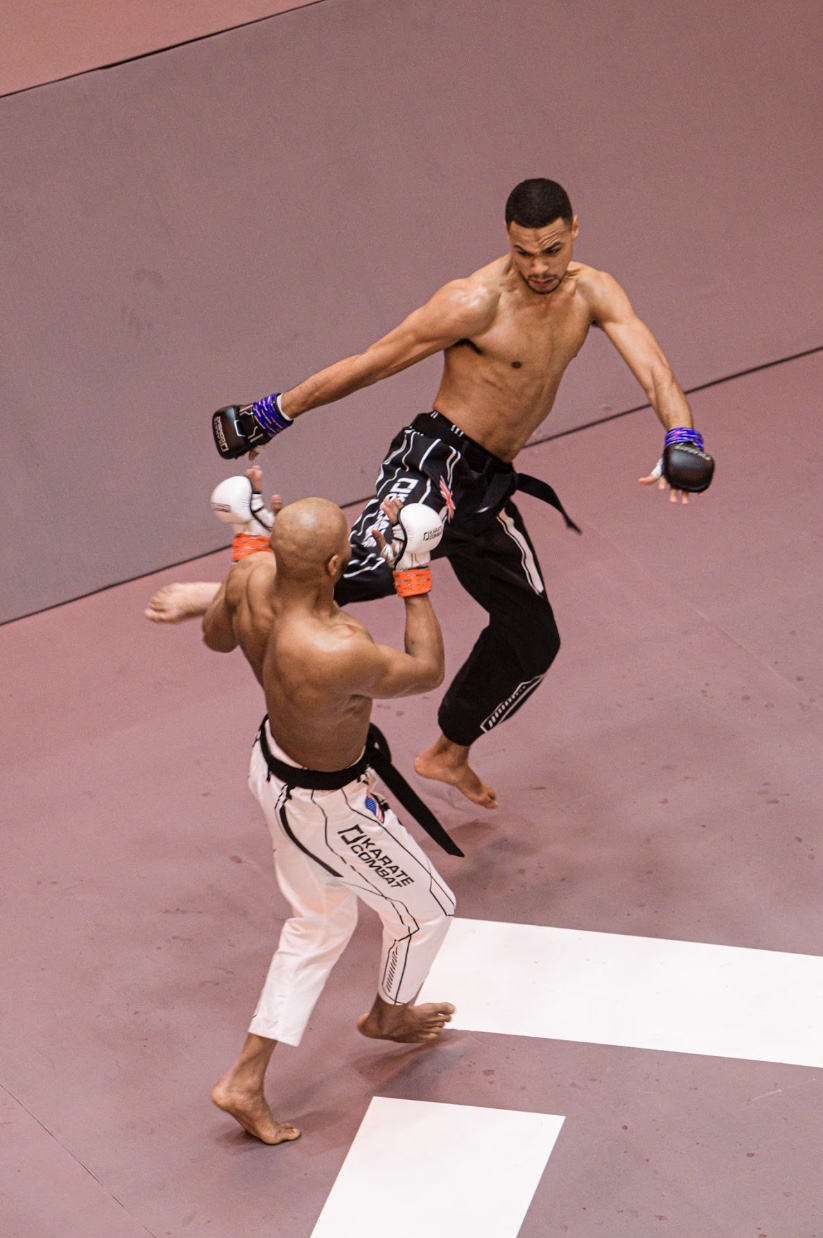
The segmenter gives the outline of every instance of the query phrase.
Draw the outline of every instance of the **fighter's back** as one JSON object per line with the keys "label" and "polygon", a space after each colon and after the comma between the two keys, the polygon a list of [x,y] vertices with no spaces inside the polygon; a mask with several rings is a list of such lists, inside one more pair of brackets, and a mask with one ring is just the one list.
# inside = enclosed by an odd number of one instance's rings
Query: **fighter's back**
{"label": "fighter's back", "polygon": [[340,769],[356,761],[363,749],[371,711],[371,699],[351,691],[349,686],[366,649],[374,644],[363,625],[337,608],[319,610],[311,604],[311,595],[290,589],[286,583],[278,593],[275,557],[270,553],[257,553],[235,565],[226,582],[226,601],[231,620],[232,634],[264,690],[273,735],[286,754],[299,763],[316,769]]}
{"label": "fighter's back", "polygon": [[336,607],[331,616],[313,614],[305,607],[274,600],[273,615],[262,666],[262,678],[272,734],[285,753],[300,764],[318,770],[338,770],[356,762],[363,750],[371,712],[371,698],[351,689],[356,684],[358,667],[374,642],[361,624]]}
{"label": "fighter's back", "polygon": [[[214,651],[229,652],[239,645],[265,692],[272,738],[295,763],[319,771],[340,771],[357,762],[365,746],[372,700],[431,690],[442,682],[444,665],[441,633],[428,598],[428,586],[403,593],[406,612],[405,653],[375,642],[361,623],[336,606],[333,592],[351,556],[346,518],[339,507],[325,499],[310,498],[281,509],[270,540],[274,554],[258,553],[235,565],[203,618],[204,641]],[[400,503],[391,514],[396,521]]]}

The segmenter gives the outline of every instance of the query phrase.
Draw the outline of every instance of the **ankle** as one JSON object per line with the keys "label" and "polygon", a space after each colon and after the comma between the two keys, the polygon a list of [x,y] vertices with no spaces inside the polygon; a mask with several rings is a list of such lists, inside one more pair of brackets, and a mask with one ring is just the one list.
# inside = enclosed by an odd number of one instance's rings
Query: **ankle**
{"label": "ankle", "polygon": [[438,755],[442,755],[457,761],[465,761],[468,757],[470,747],[459,744],[449,739],[441,734],[433,746],[432,751]]}
{"label": "ankle", "polygon": [[367,1018],[379,1029],[389,1029],[395,1025],[408,1008],[408,1003],[399,1005],[390,1003],[378,996]]}

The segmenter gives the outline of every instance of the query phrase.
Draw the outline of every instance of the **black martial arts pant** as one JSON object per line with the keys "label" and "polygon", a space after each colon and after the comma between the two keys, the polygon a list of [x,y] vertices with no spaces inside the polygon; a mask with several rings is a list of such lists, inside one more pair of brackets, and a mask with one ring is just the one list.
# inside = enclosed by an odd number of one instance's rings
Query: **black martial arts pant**
{"label": "black martial arts pant", "polygon": [[[488,612],[489,621],[444,697],[437,717],[443,735],[454,743],[468,745],[514,713],[538,686],[559,650],[560,638],[533,546],[511,495],[517,487],[518,476],[511,466],[491,455],[438,413],[421,414],[394,438],[377,480],[376,493],[351,531],[352,557],[334,595],[341,606],[385,596],[393,592],[392,571],[378,552],[370,531],[388,525],[379,505],[388,497],[431,505],[444,519],[444,537],[433,558],[447,557],[462,587]],[[546,485],[524,477],[548,493],[554,495]],[[555,496],[546,500],[563,510]]]}

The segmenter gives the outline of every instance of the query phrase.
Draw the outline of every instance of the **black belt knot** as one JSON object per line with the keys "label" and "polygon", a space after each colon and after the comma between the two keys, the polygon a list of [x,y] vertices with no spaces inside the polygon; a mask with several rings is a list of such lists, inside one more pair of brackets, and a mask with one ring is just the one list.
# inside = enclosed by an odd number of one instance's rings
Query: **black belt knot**
{"label": "black belt knot", "polygon": [[401,804],[441,848],[451,855],[463,857],[463,853],[434,815],[393,764],[388,741],[376,725],[370,724],[363,756],[354,764],[342,770],[328,772],[311,770],[291,765],[274,756],[267,741],[266,731],[267,715],[261,724],[257,738],[270,773],[287,786],[313,790],[338,790],[359,778],[371,767]]}
{"label": "black belt knot", "polygon": [[512,464],[501,460],[473,440],[436,410],[430,413],[421,414],[411,423],[414,429],[447,443],[462,454],[471,468],[486,475],[489,480],[481,505],[471,516],[471,522],[484,526],[495,517],[515,492],[520,491],[547,503],[560,513],[568,527],[579,534],[583,531],[569,516],[553,487],[543,480],[528,474],[517,472]]}

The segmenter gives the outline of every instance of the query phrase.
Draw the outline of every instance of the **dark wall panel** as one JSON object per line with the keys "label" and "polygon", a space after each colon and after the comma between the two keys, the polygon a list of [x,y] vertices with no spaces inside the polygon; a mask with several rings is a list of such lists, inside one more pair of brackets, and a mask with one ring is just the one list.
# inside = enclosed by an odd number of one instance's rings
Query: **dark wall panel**
{"label": "dark wall panel", "polygon": [[[225,539],[206,507],[209,490],[226,472],[209,441],[208,414],[218,404],[292,384],[311,370],[370,342],[447,278],[467,272],[503,251],[502,202],[514,181],[545,173],[566,182],[582,218],[578,257],[613,271],[660,337],[686,386],[823,343],[823,307],[810,271],[819,247],[821,21],[816,3],[757,0],[745,6],[594,0],[418,0],[328,0],[163,54],[2,99],[3,237],[0,272],[6,296],[6,360],[0,380],[5,432],[0,474],[7,516],[1,546],[4,620],[217,547]],[[289,498],[319,492],[345,502],[368,493],[384,446],[400,423],[430,403],[439,367],[434,360],[334,407],[310,415],[267,451],[267,483]],[[592,339],[572,367],[549,429],[563,430],[640,402],[638,388],[602,339]],[[650,419],[650,461],[659,445]]]}

